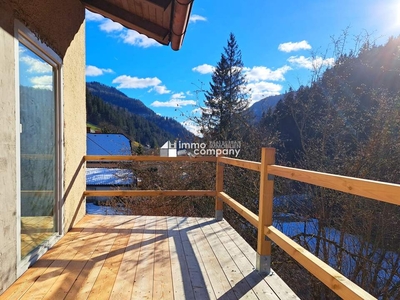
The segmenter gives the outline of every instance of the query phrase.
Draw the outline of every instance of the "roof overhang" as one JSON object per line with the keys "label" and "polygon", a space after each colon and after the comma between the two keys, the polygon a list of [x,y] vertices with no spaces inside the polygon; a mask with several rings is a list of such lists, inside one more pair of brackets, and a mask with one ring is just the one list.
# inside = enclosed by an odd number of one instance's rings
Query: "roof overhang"
{"label": "roof overhang", "polygon": [[188,24],[192,6],[194,0],[82,0],[85,7],[91,11],[102,15],[107,18],[119,23],[129,29],[132,29],[151,38],[164,45],[170,45],[173,50],[180,50]]}

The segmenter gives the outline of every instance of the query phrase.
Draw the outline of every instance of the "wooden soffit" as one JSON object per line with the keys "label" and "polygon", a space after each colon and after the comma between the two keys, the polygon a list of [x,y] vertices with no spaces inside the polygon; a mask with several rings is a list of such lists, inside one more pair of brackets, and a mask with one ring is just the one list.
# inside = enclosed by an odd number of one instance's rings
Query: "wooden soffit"
{"label": "wooden soffit", "polygon": [[172,49],[179,50],[181,47],[188,23],[193,1],[194,0],[82,0],[85,7],[91,11],[102,15],[107,18],[119,23],[129,29],[132,29],[151,38],[164,45],[171,45]]}

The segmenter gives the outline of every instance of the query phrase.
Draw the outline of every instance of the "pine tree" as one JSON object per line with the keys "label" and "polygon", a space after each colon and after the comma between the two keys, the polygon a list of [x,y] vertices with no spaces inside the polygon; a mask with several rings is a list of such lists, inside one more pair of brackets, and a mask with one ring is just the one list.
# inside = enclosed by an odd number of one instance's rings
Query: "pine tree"
{"label": "pine tree", "polygon": [[135,151],[137,155],[143,155],[144,154],[142,145],[139,143],[138,147],[136,149],[136,151]]}
{"label": "pine tree", "polygon": [[245,89],[246,79],[243,73],[243,65],[241,52],[236,41],[235,34],[231,33],[220,59],[212,75],[212,82],[210,82],[210,90],[205,93],[205,106],[202,110],[201,124],[203,128],[203,133],[204,137],[213,139],[226,140],[237,138],[237,134],[240,124],[242,113],[248,108],[249,100]]}

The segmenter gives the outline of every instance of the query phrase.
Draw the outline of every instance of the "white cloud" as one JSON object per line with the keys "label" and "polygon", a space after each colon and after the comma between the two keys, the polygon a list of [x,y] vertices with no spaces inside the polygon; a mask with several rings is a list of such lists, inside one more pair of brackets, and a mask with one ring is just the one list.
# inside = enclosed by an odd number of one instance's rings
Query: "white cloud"
{"label": "white cloud", "polygon": [[85,12],[85,19],[88,21],[100,21],[104,20],[104,17],[102,15],[94,13],[86,9]]}
{"label": "white cloud", "polygon": [[109,19],[105,19],[105,21],[100,24],[99,27],[101,30],[107,32],[107,33],[116,31],[118,32],[123,30],[125,28],[121,24],[113,21]]}
{"label": "white cloud", "polygon": [[196,103],[197,102],[193,100],[175,99],[171,99],[169,100],[164,102],[158,101],[154,101],[152,104],[151,102],[151,106],[156,107],[180,107],[190,105],[195,105]]}
{"label": "white cloud", "polygon": [[198,21],[207,21],[207,18],[196,14],[192,14],[189,19],[189,23],[196,23]]}
{"label": "white cloud", "polygon": [[285,80],[284,75],[287,71],[291,70],[292,68],[288,66],[284,66],[275,70],[272,70],[266,67],[262,66],[254,66],[256,67],[248,68],[243,68],[245,76],[246,74],[246,79],[250,82],[254,82],[266,80],[275,81],[283,81]]}
{"label": "white cloud", "polygon": [[251,96],[250,97],[251,101],[250,105],[254,104],[253,103],[266,97],[276,95],[281,93],[283,87],[281,85],[269,82],[264,81],[260,81],[262,82],[251,83],[247,85],[247,88],[251,90],[250,91]]}
{"label": "white cloud", "polygon": [[185,94],[182,92],[178,93],[176,93],[171,96],[172,99],[183,99],[185,98]]}
{"label": "white cloud", "polygon": [[95,67],[97,66],[88,65],[87,67],[86,65],[85,74],[87,76],[100,76],[105,74],[106,73],[114,73],[112,69],[106,69]]}
{"label": "white cloud", "polygon": [[167,89],[168,88],[164,85],[159,85],[155,86],[152,90],[154,90],[159,94],[169,94],[171,91]]}
{"label": "white cloud", "polygon": [[285,52],[289,52],[303,50],[308,50],[312,48],[310,44],[305,40],[304,40],[300,42],[291,42],[283,43],[278,46],[278,50]]}
{"label": "white cloud", "polygon": [[155,87],[161,84],[161,80],[156,77],[150,78],[143,78],[133,77],[125,75],[121,75],[116,78],[111,83],[118,84],[117,88],[134,88],[132,89],[144,88]]}
{"label": "white cloud", "polygon": [[328,67],[334,65],[334,58],[328,58],[324,59],[324,58],[318,56],[314,58],[310,57],[298,56],[292,56],[288,58],[288,62],[289,62],[297,66],[297,67],[304,68],[312,70],[317,69],[324,66]]}
{"label": "white cloud", "polygon": [[190,105],[196,105],[196,101],[192,100],[185,99],[185,94],[182,92],[178,93],[176,93],[171,96],[170,100],[164,102],[158,101],[154,101],[153,103],[149,104],[154,107],[180,107]]}
{"label": "white cloud", "polygon": [[42,89],[53,90],[53,76],[51,75],[44,75],[42,76],[37,76],[30,78],[31,83],[34,88]]}
{"label": "white cloud", "polygon": [[161,46],[158,42],[153,39],[149,38],[146,36],[135,31],[131,30],[127,30],[127,31],[121,34],[121,38],[122,38],[124,43],[145,48],[151,47],[154,46]]}
{"label": "white cloud", "polygon": [[52,71],[52,66],[47,63],[35,58],[28,56],[22,56],[20,59],[21,63],[22,62],[29,66],[28,67],[27,72],[32,73],[41,73],[39,74],[47,73],[51,73]]}
{"label": "white cloud", "polygon": [[216,67],[207,64],[203,64],[196,67],[192,68],[192,71],[199,72],[197,73],[204,74],[212,74],[214,72],[215,68]]}

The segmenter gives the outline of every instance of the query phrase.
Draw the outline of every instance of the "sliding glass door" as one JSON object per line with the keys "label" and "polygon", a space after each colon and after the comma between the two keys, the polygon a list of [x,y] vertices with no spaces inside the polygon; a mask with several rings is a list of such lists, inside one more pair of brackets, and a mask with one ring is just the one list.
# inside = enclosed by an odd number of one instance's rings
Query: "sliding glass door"
{"label": "sliding glass door", "polygon": [[57,143],[57,96],[56,92],[57,70],[50,60],[46,60],[45,54],[28,42],[24,43],[19,41],[19,101],[20,137],[19,141],[20,161],[20,218],[21,222],[20,239],[21,260],[47,241],[57,233],[58,207],[58,188],[57,181],[60,177],[58,165],[59,147]]}

